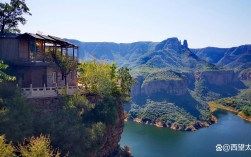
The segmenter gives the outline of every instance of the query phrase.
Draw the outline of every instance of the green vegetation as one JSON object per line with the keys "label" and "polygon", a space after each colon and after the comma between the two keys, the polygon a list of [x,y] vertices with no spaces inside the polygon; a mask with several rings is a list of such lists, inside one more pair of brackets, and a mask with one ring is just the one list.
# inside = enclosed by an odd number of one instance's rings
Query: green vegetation
{"label": "green vegetation", "polygon": [[[42,138],[42,142],[37,141],[34,137],[38,137],[42,134],[50,137],[51,143],[53,147],[62,150],[62,155],[67,155],[75,157],[82,156],[99,156],[99,151],[107,135],[107,129],[115,125],[118,116],[118,105],[129,100],[130,88],[133,82],[133,80],[129,73],[129,69],[123,68],[117,70],[115,64],[99,63],[95,62],[83,63],[79,67],[83,69],[79,74],[81,83],[86,84],[88,93],[86,95],[82,95],[82,91],[73,96],[59,95],[60,106],[54,110],[50,111],[37,108],[32,103],[22,96],[20,91],[9,87],[4,83],[0,87],[0,134],[4,135],[8,141],[13,141],[13,145],[17,147],[19,143],[25,139],[30,138],[29,144],[19,148],[24,156],[34,156],[30,154],[37,154],[32,150],[38,150],[46,156],[50,156],[52,148],[49,145],[49,138]],[[54,150],[53,153],[58,154]]]}
{"label": "green vegetation", "polygon": [[78,76],[79,83],[83,86],[85,92],[95,94],[101,96],[109,95],[114,94],[118,91],[115,91],[118,89],[116,83],[117,79],[116,78],[116,68],[117,68],[114,64],[108,65],[110,64],[99,62],[94,61],[90,62],[83,62],[78,68],[79,75]]}
{"label": "green vegetation", "polygon": [[0,3],[0,34],[7,33],[20,33],[20,31],[17,27],[19,23],[24,24],[26,23],[26,19],[21,15],[26,14],[31,15],[30,11],[29,13],[29,9],[27,6],[25,2],[25,0],[11,0],[10,3]]}
{"label": "green vegetation", "polygon": [[34,130],[33,125],[34,127],[34,111],[33,107],[25,98],[21,96],[20,91],[12,89],[8,86],[4,84],[0,86],[0,134],[4,134],[7,139],[12,141],[16,143],[21,140],[22,140],[26,137],[28,137],[32,134]]}
{"label": "green vegetation", "polygon": [[244,113],[244,115],[249,116],[251,116],[251,89],[248,89],[243,91],[237,96],[233,97],[224,98],[217,100],[216,99],[216,104],[217,103],[221,104],[225,106],[232,107],[238,111],[239,113],[240,111]]}
{"label": "green vegetation", "polygon": [[117,66],[113,63],[109,64],[100,62],[93,61],[91,62],[87,62],[81,63],[79,67],[78,68],[79,75],[78,76],[78,80],[80,84],[82,84],[85,93],[89,93],[98,95],[102,97],[109,95],[113,97],[124,99],[122,101],[124,102],[129,100],[131,87],[135,82],[129,72],[129,69],[123,67],[117,70]]}
{"label": "green vegetation", "polygon": [[127,102],[129,101],[130,97],[131,86],[136,82],[132,76],[130,75],[129,70],[130,69],[126,68],[122,67],[123,68],[118,69],[117,75],[117,79],[118,79],[121,91],[121,95],[124,101]]}
{"label": "green vegetation", "polygon": [[162,122],[166,124],[187,125],[192,124],[196,122],[196,117],[193,116],[187,112],[182,108],[179,107],[172,103],[169,103],[165,101],[161,102],[151,101],[153,100],[147,100],[147,102],[144,108],[142,108],[137,105],[132,105],[132,110],[128,114],[134,118],[137,118],[135,117],[142,119],[143,121],[158,122]]}
{"label": "green vegetation", "polygon": [[196,94],[196,96],[201,98],[202,100],[206,101],[210,101],[218,99],[225,97],[229,97],[237,95],[239,92],[239,90],[245,88],[245,85],[240,81],[234,82],[230,84],[220,85],[215,85],[209,84],[206,78],[201,78],[198,80],[196,80],[195,84],[195,88],[194,90]]}
{"label": "green vegetation", "polygon": [[243,115],[250,116],[251,116],[251,106],[250,105],[248,106],[246,105],[242,107],[242,112],[245,114]]}
{"label": "green vegetation", "polygon": [[0,136],[0,156],[3,157],[15,157],[19,156],[26,157],[60,157],[60,153],[59,150],[54,150],[50,145],[50,140],[49,138],[42,135],[40,135],[40,136],[36,138],[32,136],[29,140],[26,140],[23,144],[19,144],[17,148],[13,146],[11,142],[7,143],[7,142],[4,137],[5,136]]}
{"label": "green vegetation", "polygon": [[6,143],[6,141],[4,137],[5,136],[0,136],[0,156],[3,157],[9,157],[14,156],[14,148],[11,144],[10,142],[10,144]]}
{"label": "green vegetation", "polygon": [[4,81],[14,81],[15,79],[15,77],[10,76],[5,73],[4,70],[5,70],[9,67],[8,66],[7,64],[4,64],[4,62],[0,60],[0,83],[2,83]]}
{"label": "green vegetation", "polygon": [[182,76],[181,73],[176,72],[171,70],[162,70],[164,71],[160,71],[153,73],[149,74],[145,79],[143,83],[144,84],[148,83],[152,81],[159,80],[182,80]]}

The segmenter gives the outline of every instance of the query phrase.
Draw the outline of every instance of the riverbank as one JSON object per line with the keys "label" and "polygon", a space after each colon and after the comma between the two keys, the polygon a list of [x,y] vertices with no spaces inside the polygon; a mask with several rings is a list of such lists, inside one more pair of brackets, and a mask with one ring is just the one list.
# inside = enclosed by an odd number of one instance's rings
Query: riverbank
{"label": "riverbank", "polygon": [[218,109],[220,109],[228,111],[234,113],[243,119],[247,121],[251,122],[251,117],[247,116],[246,116],[240,111],[239,111],[232,107],[221,105],[223,104],[219,104],[211,101],[212,102],[208,102],[208,103],[210,107],[210,111],[213,113],[214,112]]}
{"label": "riverbank", "polygon": [[140,123],[144,124],[153,125],[157,127],[165,128],[165,127],[169,128],[173,130],[182,131],[195,131],[199,129],[200,128],[204,127],[208,127],[212,124],[217,123],[217,119],[216,117],[212,115],[209,121],[205,121],[201,122],[202,121],[196,121],[196,122],[189,125],[179,125],[172,123],[165,123],[158,121],[147,120],[143,120],[139,118],[132,118],[126,117],[125,120],[126,121],[130,120],[136,122],[136,123]]}
{"label": "riverbank", "polygon": [[168,128],[158,128],[152,125],[147,125],[136,123],[132,121],[125,122],[125,126],[120,143],[121,146],[129,146],[131,149],[132,155],[136,157],[186,157],[225,157],[223,156],[232,157],[250,157],[250,151],[237,151],[221,152],[215,151],[215,147],[219,142],[220,144],[227,143],[231,144],[234,143],[241,143],[246,144],[250,143],[251,139],[250,133],[251,129],[251,123],[244,121],[233,113],[223,110],[217,110],[214,114],[218,120],[217,124],[206,127],[193,132],[183,131],[174,131]]}

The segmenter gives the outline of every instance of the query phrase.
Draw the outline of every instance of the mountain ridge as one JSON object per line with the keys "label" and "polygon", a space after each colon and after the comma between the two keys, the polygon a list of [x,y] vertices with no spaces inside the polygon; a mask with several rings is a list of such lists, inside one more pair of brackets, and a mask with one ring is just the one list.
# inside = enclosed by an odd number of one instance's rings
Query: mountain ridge
{"label": "mountain ridge", "polygon": [[[211,100],[223,97],[236,95],[239,88],[244,88],[242,83],[238,80],[238,73],[234,72],[230,66],[230,68],[217,64],[221,59],[223,64],[227,62],[222,59],[229,57],[236,48],[228,49],[222,48],[192,49],[188,48],[188,43],[185,39],[182,44],[178,38],[168,38],[160,42],[145,42],[123,43],[118,44],[110,42],[81,42],[74,40],[69,40],[77,45],[79,44],[80,59],[86,61],[95,59],[108,62],[116,62],[120,66],[125,66],[131,69],[132,75],[136,78],[137,82],[132,88],[132,100],[131,105],[134,104],[130,109],[129,114],[134,118],[139,118],[143,121],[147,119],[155,123],[160,122],[166,124],[165,117],[172,122],[168,126],[174,124],[178,126],[189,125],[194,125],[200,122],[207,124],[213,124],[212,117],[209,107],[205,101]],[[152,114],[159,115],[160,111],[155,108],[150,107],[153,104],[159,105],[165,108],[169,108],[175,112],[172,116],[164,114],[161,119],[149,119]],[[180,111],[184,114],[183,120],[179,121]],[[212,50],[217,51],[215,56],[211,54]],[[149,106],[153,111],[147,110]],[[240,51],[245,50],[240,47]],[[188,128],[186,127],[177,127],[180,128]],[[225,91],[226,88],[230,92]],[[148,107],[148,102],[151,102]],[[166,104],[168,106],[162,106]],[[192,118],[193,120],[189,122]]]}

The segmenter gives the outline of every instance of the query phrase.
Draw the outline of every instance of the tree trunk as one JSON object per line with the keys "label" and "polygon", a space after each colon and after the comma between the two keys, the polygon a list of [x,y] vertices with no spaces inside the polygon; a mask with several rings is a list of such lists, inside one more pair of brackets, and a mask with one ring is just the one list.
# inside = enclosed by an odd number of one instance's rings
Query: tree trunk
{"label": "tree trunk", "polygon": [[68,75],[64,74],[65,84],[66,87],[67,83],[67,79],[66,81],[67,76]]}

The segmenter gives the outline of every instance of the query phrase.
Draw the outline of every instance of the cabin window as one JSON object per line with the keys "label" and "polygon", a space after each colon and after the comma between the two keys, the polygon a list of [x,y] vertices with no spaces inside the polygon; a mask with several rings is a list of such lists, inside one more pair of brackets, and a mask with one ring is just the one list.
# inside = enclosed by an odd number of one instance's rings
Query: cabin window
{"label": "cabin window", "polygon": [[56,72],[52,72],[52,83],[56,83]]}
{"label": "cabin window", "polygon": [[72,81],[74,79],[74,75],[73,71],[70,71],[70,77]]}
{"label": "cabin window", "polygon": [[35,61],[36,51],[36,46],[34,41],[29,41],[29,58],[31,61]]}
{"label": "cabin window", "polygon": [[41,61],[41,59],[43,58],[42,54],[43,56],[42,51],[42,43],[40,41],[36,41],[32,40],[30,41],[29,42],[29,57],[31,61]]}

